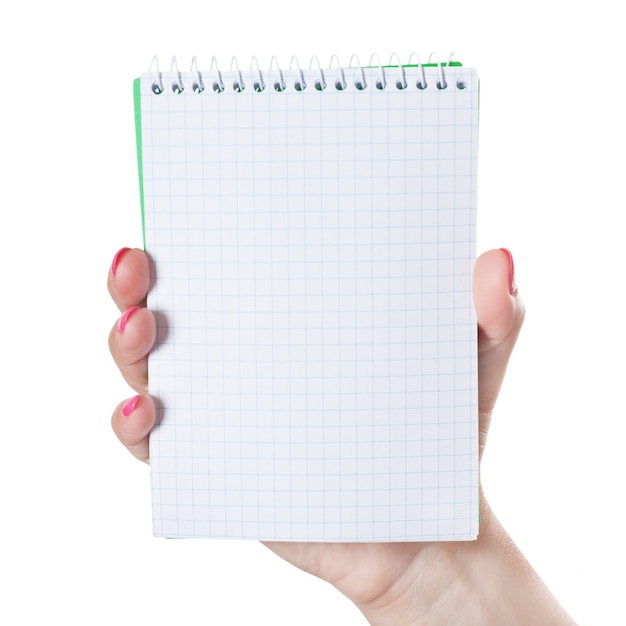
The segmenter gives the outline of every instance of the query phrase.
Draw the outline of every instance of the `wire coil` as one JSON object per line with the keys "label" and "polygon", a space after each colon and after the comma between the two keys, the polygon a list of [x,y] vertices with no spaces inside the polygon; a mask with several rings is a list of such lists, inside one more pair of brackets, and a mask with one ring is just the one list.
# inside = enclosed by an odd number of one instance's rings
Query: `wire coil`
{"label": "wire coil", "polygon": [[[373,88],[380,91],[390,89],[405,90],[411,88],[422,90],[434,88],[444,90],[448,88],[446,75],[450,67],[461,64],[452,62],[453,53],[443,63],[436,54],[432,53],[425,64],[421,62],[419,57],[414,51],[410,56],[407,63],[403,64],[397,52],[392,54],[387,65],[382,64],[377,54],[372,54],[369,63],[363,67],[357,55],[353,54],[347,67],[342,66],[337,55],[332,55],[328,68],[324,71],[316,54],[311,58],[308,73],[312,81],[308,81],[296,56],[292,57],[289,67],[290,81],[285,78],[285,72],[280,68],[277,57],[273,55],[267,72],[261,70],[256,56],[252,57],[249,72],[242,72],[236,56],[232,56],[227,85],[214,55],[208,71],[200,71],[196,57],[192,58],[190,71],[185,74],[179,71],[177,60],[174,56],[166,83],[159,67],[157,56],[153,57],[148,73],[152,78],[151,90],[153,94],[159,95],[169,88],[177,96],[187,90],[186,77],[191,76],[190,90],[197,95],[206,91],[206,85],[210,85],[212,91],[219,94],[227,90],[237,93],[250,89],[259,93],[271,90],[279,93],[291,89],[301,92],[311,87],[320,92],[330,88],[341,91],[351,88],[361,91]],[[427,80],[426,68],[435,68],[437,77],[432,83]],[[467,83],[460,78],[456,83],[456,89],[467,89]],[[407,69],[416,70],[417,76],[409,81]],[[374,83],[367,83],[366,69]]]}

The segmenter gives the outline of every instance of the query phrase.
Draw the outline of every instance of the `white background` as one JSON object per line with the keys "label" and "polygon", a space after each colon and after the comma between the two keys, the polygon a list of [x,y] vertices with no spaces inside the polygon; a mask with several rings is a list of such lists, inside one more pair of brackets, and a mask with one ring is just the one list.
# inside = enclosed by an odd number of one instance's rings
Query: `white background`
{"label": "white background", "polygon": [[482,468],[488,499],[514,539],[573,617],[582,623],[623,624],[625,435],[624,224],[625,69],[622,25],[614,1],[501,3],[445,1],[380,3],[196,2],[39,2],[0,9],[0,270],[2,278],[0,452],[0,623],[45,624],[56,618],[67,624],[363,624],[362,616],[331,587],[290,567],[256,543],[157,540],[151,537],[148,468],[134,461],[116,441],[108,423],[115,404],[132,394],[117,375],[105,339],[118,314],[104,289],[108,267],[118,247],[141,245],[131,81],[158,55],[166,68],[173,52],[185,68],[194,53],[207,68],[214,53],[226,68],[235,52],[245,66],[253,53],[265,67],[273,53],[286,65],[294,52],[305,62],[316,52],[324,64],[336,52],[346,64],[354,51],[367,61],[371,52],[427,55],[432,50],[478,68],[482,81],[479,192],[479,249],[507,246],[514,252],[519,286],[529,312],[498,406]]}

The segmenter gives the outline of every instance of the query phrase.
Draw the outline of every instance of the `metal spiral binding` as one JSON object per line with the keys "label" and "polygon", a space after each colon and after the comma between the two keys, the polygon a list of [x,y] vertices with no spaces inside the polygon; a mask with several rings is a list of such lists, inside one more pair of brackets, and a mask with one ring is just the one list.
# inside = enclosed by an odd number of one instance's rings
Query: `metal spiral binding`
{"label": "metal spiral binding", "polygon": [[286,84],[276,56],[274,55],[271,60],[269,72],[271,76],[271,74],[275,63],[276,65],[276,70],[278,75],[278,79],[274,82],[273,86],[275,91],[280,92],[284,91],[286,88]]}
{"label": "metal spiral binding", "polygon": [[[407,63],[403,65],[398,54],[393,52],[387,65],[382,64],[377,54],[372,54],[367,68],[378,71],[373,86],[378,90],[385,90],[392,86],[399,90],[405,90],[414,87],[420,90],[428,89],[429,85],[426,78],[425,66],[415,52],[411,53]],[[346,79],[346,69],[358,70],[352,84],[355,89],[362,91],[370,88],[366,80],[365,69],[361,64],[357,55],[353,54],[347,67],[342,66],[337,55],[333,53],[326,73],[322,67],[316,54],[312,56],[308,69],[314,72],[313,88],[321,92],[328,88],[327,78],[337,91],[343,91],[351,86]],[[260,94],[269,88],[279,93],[291,88],[300,91],[306,90],[309,86],[295,54],[290,61],[289,70],[296,72],[297,76],[289,86],[279,65],[276,55],[272,57],[266,80],[256,57],[252,57],[250,72],[252,76],[252,89]],[[191,91],[196,94],[205,92],[205,79],[212,87],[212,91],[219,94],[226,89],[216,57],[212,57],[209,72],[200,72],[195,55],[192,59],[190,72],[194,77],[191,81]],[[446,70],[450,67],[453,54],[449,56],[446,62],[440,61],[437,53],[431,53],[426,65],[437,67],[436,89],[442,90],[447,89]],[[177,95],[182,94],[186,88],[182,74],[179,70],[175,55],[172,60],[168,87]],[[156,56],[154,56],[147,72],[153,76],[151,90],[156,95],[162,94],[166,89]],[[232,90],[237,93],[243,92],[247,87],[236,56],[232,56],[230,72],[234,74]],[[406,67],[417,68],[419,77],[416,83],[408,84]],[[455,86],[460,90],[466,89],[468,85],[463,79],[458,79]]]}
{"label": "metal spiral binding", "polygon": [[359,90],[363,90],[367,88],[367,83],[365,78],[365,74],[362,66],[357,55],[353,54],[351,58],[349,68],[353,68],[353,61],[356,60],[356,67],[358,67],[360,71],[360,79],[355,79],[355,87]]}
{"label": "metal spiral binding", "polygon": [[300,67],[297,57],[294,55],[291,60],[290,69],[294,69],[293,68],[294,61],[297,69],[299,74],[299,78],[295,80],[294,84],[294,88],[298,91],[303,91],[307,88],[307,84],[304,77],[303,72]]}
{"label": "metal spiral binding", "polygon": [[203,80],[200,72],[197,65],[197,61],[195,56],[193,56],[192,61],[191,68],[191,72],[196,74],[197,78],[193,83],[192,86],[194,93],[202,93],[205,89]]}
{"label": "metal spiral binding", "polygon": [[314,69],[313,68],[314,61],[317,67],[319,73],[319,77],[314,81],[315,89],[319,91],[325,90],[327,86],[325,79],[324,74],[318,59],[317,55],[313,55],[310,65],[310,69]]}

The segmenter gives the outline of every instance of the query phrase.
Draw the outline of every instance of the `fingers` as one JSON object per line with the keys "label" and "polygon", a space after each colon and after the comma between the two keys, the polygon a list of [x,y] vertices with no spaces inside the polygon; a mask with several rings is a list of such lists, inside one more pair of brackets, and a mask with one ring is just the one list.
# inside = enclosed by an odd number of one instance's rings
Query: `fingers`
{"label": "fingers", "polygon": [[128,384],[140,394],[118,405],[112,417],[112,427],[122,444],[137,458],[145,462],[149,460],[149,434],[156,420],[156,407],[153,399],[147,395],[148,385],[148,355],[155,341],[156,335],[156,325],[154,315],[144,308],[150,281],[148,256],[139,249],[122,248],[115,256],[108,275],[108,289],[119,309],[123,312],[109,334],[109,347],[115,361]]}
{"label": "fingers", "polygon": [[523,322],[524,314],[524,306],[518,294],[515,283],[514,268],[510,252],[502,249],[489,251],[480,256],[476,262],[474,274],[474,300],[478,322],[478,370],[479,402],[481,437],[481,452],[484,447],[492,411],[499,392],[509,359]]}
{"label": "fingers", "polygon": [[148,355],[154,344],[156,337],[156,323],[153,313],[144,308],[133,306],[125,311],[111,330],[109,336],[109,347],[112,355],[124,378],[133,389],[139,393],[144,394],[148,392]]}
{"label": "fingers", "polygon": [[150,282],[149,261],[146,253],[138,249],[121,248],[116,254],[111,265],[108,276],[108,288],[111,295],[120,310],[124,311],[132,306],[144,306]]}
{"label": "fingers", "polygon": [[113,357],[125,379],[134,390],[144,395],[147,391],[147,356],[154,343],[156,334],[154,316],[148,311],[139,307],[144,306],[149,286],[149,263],[147,255],[139,249],[122,248],[115,254],[108,276],[108,289],[114,301],[123,313],[109,335],[109,346]]}
{"label": "fingers", "polygon": [[155,423],[156,417],[156,407],[153,399],[149,396],[143,396],[137,396],[119,404],[112,417],[112,426],[115,433],[123,445],[138,459],[144,462],[149,462],[149,434]]}

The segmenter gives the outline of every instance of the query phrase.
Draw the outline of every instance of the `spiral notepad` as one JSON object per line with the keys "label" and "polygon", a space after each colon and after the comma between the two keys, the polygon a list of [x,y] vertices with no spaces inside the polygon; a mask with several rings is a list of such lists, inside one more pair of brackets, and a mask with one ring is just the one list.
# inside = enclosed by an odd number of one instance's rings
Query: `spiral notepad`
{"label": "spiral notepad", "polygon": [[288,71],[272,60],[268,68],[240,69],[234,59],[229,71],[221,71],[214,59],[207,69],[159,71],[155,65],[135,83],[138,140],[146,249],[152,260],[153,282],[148,305],[157,315],[158,340],[149,362],[150,392],[158,401],[158,424],[150,437],[154,531],[158,536],[240,538],[293,541],[416,541],[474,539],[478,531],[478,439],[476,325],[470,286],[474,261],[478,116],[478,80],[475,71],[450,62],[422,64],[414,57],[408,63],[343,67],[334,58],[327,70],[314,61],[304,70],[294,58]]}

